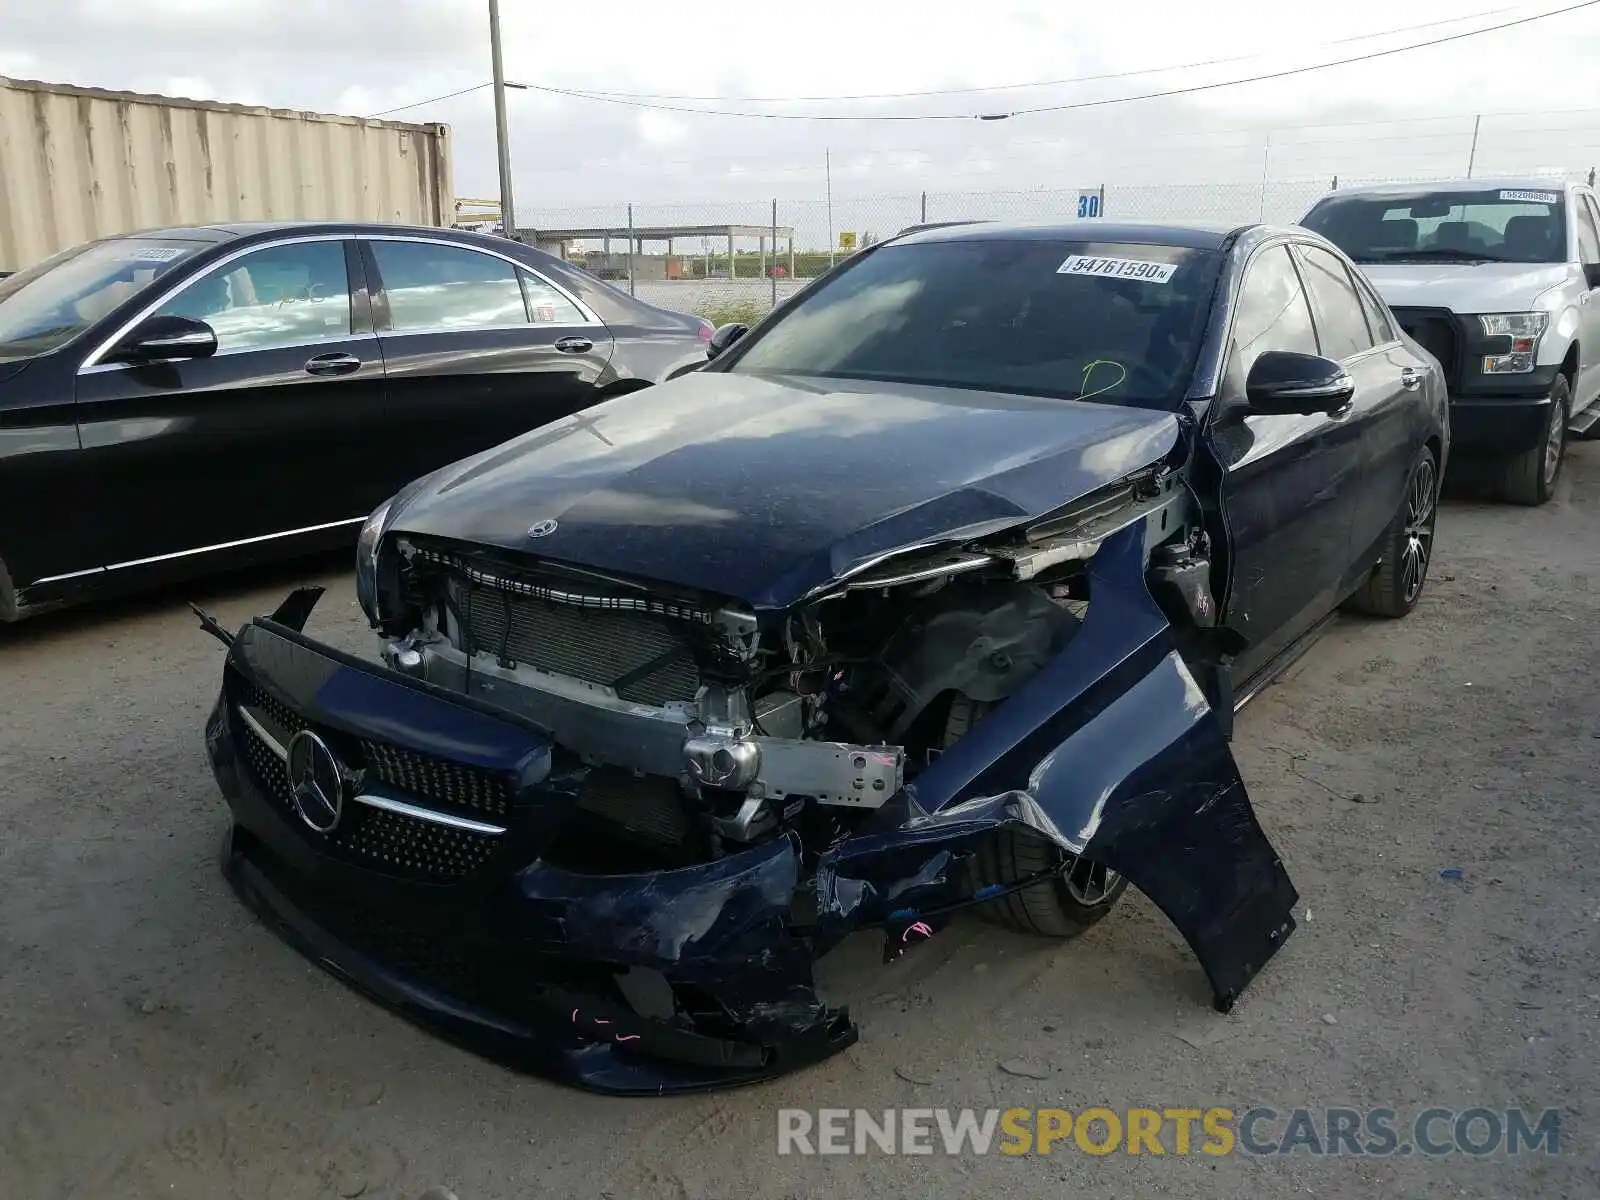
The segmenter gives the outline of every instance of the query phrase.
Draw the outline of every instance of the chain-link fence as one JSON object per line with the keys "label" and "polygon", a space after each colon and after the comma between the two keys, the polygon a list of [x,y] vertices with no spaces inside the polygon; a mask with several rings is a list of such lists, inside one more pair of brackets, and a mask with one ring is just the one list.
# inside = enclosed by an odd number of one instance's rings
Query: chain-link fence
{"label": "chain-link fence", "polygon": [[[1332,185],[1403,181],[1323,178],[1253,183],[1096,185],[1074,190],[977,191],[684,204],[622,203],[581,208],[533,208],[520,211],[523,239],[560,255],[660,306],[698,313],[716,322],[758,319],[779,301],[850,253],[918,223],[962,220],[1053,221],[1093,214],[1108,220],[1178,220],[1293,223]],[[1588,169],[1539,172],[1554,177],[1587,178]]]}

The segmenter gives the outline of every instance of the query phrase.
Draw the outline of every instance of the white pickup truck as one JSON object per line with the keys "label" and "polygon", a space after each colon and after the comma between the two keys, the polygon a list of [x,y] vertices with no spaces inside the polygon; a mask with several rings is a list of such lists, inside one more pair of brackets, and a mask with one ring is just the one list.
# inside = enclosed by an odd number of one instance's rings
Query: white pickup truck
{"label": "white pickup truck", "polygon": [[1540,505],[1550,498],[1564,458],[1567,437],[1600,432],[1600,208],[1591,187],[1557,180],[1524,178],[1342,188],[1325,195],[1300,223],[1332,240],[1363,268],[1408,334],[1440,360],[1451,396],[1452,462],[1488,461],[1494,468],[1502,497],[1520,504]]}

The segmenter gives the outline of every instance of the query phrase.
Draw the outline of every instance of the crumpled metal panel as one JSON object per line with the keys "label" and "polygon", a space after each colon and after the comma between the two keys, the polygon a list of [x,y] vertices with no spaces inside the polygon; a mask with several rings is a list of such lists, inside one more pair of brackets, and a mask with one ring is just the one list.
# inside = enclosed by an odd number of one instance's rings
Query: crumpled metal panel
{"label": "crumpled metal panel", "polygon": [[73,245],[104,236],[164,226],[262,220],[331,219],[449,226],[455,215],[448,126],[372,120],[67,86],[0,78],[0,272],[18,271]]}
{"label": "crumpled metal panel", "polygon": [[984,841],[1007,828],[1024,830],[1119,871],[1156,903],[1185,937],[1209,977],[1216,1007],[1224,1011],[1295,928],[1291,910],[1299,898],[1278,856],[1259,826],[1217,719],[1197,682],[1174,648],[1169,625],[1144,584],[1142,530],[1135,526],[1110,539],[1090,564],[1089,617],[1064,652],[880,811],[873,831],[849,839],[823,858],[818,876],[819,949],[864,926],[885,926],[890,956],[933,934],[950,913],[975,900],[964,864]]}

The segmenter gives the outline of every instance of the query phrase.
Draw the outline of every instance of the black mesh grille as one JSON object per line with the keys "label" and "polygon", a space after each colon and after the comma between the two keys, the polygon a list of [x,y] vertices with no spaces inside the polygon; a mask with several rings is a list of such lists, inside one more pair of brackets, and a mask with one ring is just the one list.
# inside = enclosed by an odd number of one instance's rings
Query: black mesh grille
{"label": "black mesh grille", "polygon": [[[500,843],[499,835],[461,829],[347,800],[339,824],[329,837],[328,848],[335,855],[387,873],[429,882],[457,882],[485,865]],[[407,794],[410,802],[427,809],[453,809],[476,819],[505,819],[510,809],[511,785],[491,773],[373,741],[358,743],[368,772],[386,785]],[[289,814],[297,816],[285,762],[247,722],[242,724],[242,755],[268,794]],[[240,692],[240,702],[282,747],[308,722],[256,686],[247,684]]]}
{"label": "black mesh grille", "polygon": [[331,846],[353,860],[387,873],[434,882],[454,882],[469,876],[488,863],[499,843],[498,836],[454,828],[402,814],[358,804],[346,806],[344,818],[329,838]]}
{"label": "black mesh grille", "polygon": [[487,652],[543,670],[614,688],[622,700],[659,706],[671,700],[692,700],[700,685],[700,674],[691,645],[680,622],[647,613],[578,608],[502,591],[484,585],[468,582],[463,608],[473,650]]}
{"label": "black mesh grille", "polygon": [[491,773],[374,741],[362,741],[361,746],[368,770],[387,785],[472,815],[504,818],[509,811],[510,795],[506,782]]}

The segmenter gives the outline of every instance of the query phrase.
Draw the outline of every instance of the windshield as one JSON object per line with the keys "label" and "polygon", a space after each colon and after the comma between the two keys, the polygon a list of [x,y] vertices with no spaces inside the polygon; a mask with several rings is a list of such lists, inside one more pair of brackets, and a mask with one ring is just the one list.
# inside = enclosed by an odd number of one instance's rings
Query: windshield
{"label": "windshield", "polygon": [[1358,263],[1445,261],[1541,263],[1565,262],[1566,246],[1563,194],[1559,187],[1552,190],[1528,189],[1491,189],[1479,192],[1448,191],[1410,195],[1331,197],[1318,204],[1301,224],[1330,239]]}
{"label": "windshield", "polygon": [[208,243],[196,241],[128,238],[95,242],[76,247],[0,282],[0,362],[31,357],[58,349]]}
{"label": "windshield", "polygon": [[1220,253],[1169,246],[1016,238],[899,244],[878,248],[804,294],[769,327],[740,349],[730,371],[936,385],[1172,409],[1184,398],[1222,261]]}

